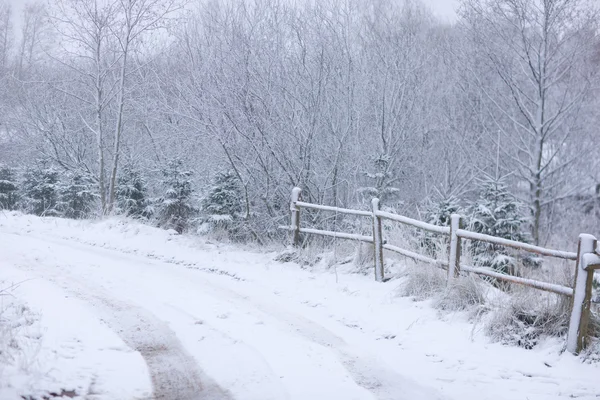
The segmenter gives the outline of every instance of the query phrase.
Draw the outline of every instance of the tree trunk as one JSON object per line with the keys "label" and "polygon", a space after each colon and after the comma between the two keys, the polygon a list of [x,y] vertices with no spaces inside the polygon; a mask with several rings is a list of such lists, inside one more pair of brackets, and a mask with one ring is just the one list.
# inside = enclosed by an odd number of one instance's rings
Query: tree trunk
{"label": "tree trunk", "polygon": [[98,174],[99,189],[101,202],[101,211],[102,215],[106,215],[107,211],[106,191],[105,174],[104,144],[102,119],[103,99],[101,72],[101,42],[99,39],[96,45],[96,100],[96,130],[98,166],[99,169]]}
{"label": "tree trunk", "polygon": [[123,50],[123,60],[120,73],[120,84],[118,98],[118,109],[117,120],[115,128],[114,146],[113,150],[114,152],[110,180],[108,206],[108,213],[113,212],[116,190],[116,179],[118,168],[120,144],[122,134],[123,116],[123,112],[125,100],[125,89],[126,71],[129,42],[130,41],[129,32],[125,40],[125,46]]}

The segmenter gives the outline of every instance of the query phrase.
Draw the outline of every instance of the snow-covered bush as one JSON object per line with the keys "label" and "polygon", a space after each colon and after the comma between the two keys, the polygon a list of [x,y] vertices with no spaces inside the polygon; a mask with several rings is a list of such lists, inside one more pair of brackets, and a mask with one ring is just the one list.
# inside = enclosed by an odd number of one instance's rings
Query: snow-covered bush
{"label": "snow-covered bush", "polygon": [[[508,191],[503,179],[487,178],[480,183],[479,198],[469,206],[468,223],[469,229],[475,232],[490,235],[501,238],[525,242],[527,238],[521,226],[527,221],[521,214],[521,205]],[[509,273],[514,272],[516,261],[506,248],[507,247],[481,241],[472,241],[470,247],[474,264],[483,267],[490,267],[502,273]]]}
{"label": "snow-covered bush", "polygon": [[159,226],[168,229],[175,229],[178,233],[182,233],[189,225],[190,221],[194,218],[198,210],[192,203],[192,197],[193,191],[191,179],[192,172],[183,168],[183,162],[177,159],[169,162],[162,172],[163,176],[162,184],[164,192],[163,196],[156,200],[156,204]]}
{"label": "snow-covered bush", "polygon": [[75,219],[84,219],[89,217],[93,210],[95,201],[98,197],[96,191],[96,186],[93,180],[89,175],[78,173],[69,173],[63,181],[58,183],[59,200],[57,206],[57,211],[58,209],[63,217]]}
{"label": "snow-covered bush", "polygon": [[365,274],[365,275],[373,270],[374,266],[374,248],[373,244],[361,242],[356,245],[353,257],[353,265],[357,268],[358,272]]}
{"label": "snow-covered bush", "polygon": [[147,186],[146,181],[139,170],[130,165],[125,165],[122,170],[118,179],[117,192],[117,206],[118,212],[134,218],[147,218],[151,216],[152,210],[147,193]]}
{"label": "snow-covered bush", "polygon": [[[509,296],[490,305],[491,312],[485,323],[486,333],[495,340],[504,344],[518,346],[530,349],[536,346],[540,340],[546,337],[560,337],[566,335],[570,316],[570,299],[564,296],[535,290],[520,286],[514,288]],[[595,329],[592,329],[592,334],[596,335]],[[592,325],[597,324],[592,321]]]}
{"label": "snow-covered bush", "polygon": [[439,310],[456,311],[463,311],[468,309],[485,303],[486,283],[477,277],[471,276],[462,276],[454,280],[451,285],[446,284],[448,272],[430,264],[417,263],[414,267],[408,267],[401,275],[404,279],[399,291],[399,295],[413,297],[419,301],[429,299],[433,299],[433,306]]}
{"label": "snow-covered bush", "polygon": [[463,311],[475,306],[479,306],[485,303],[486,299],[486,284],[478,277],[471,275],[463,276],[456,279],[442,291],[435,296],[433,304],[435,308],[442,310],[455,311]]}
{"label": "snow-covered bush", "polygon": [[15,287],[5,282],[0,282],[0,295],[2,299],[0,303],[0,388],[11,381],[10,377],[24,371],[29,371],[33,366],[39,353],[41,345],[41,331],[39,325],[39,316],[30,309],[9,291]]}
{"label": "snow-covered bush", "polygon": [[405,278],[403,283],[399,288],[399,295],[413,297],[417,300],[424,300],[438,295],[445,290],[447,277],[447,273],[443,270],[429,264],[417,263],[415,266],[407,267],[405,271],[400,275]]}
{"label": "snow-covered bush", "polygon": [[58,202],[58,194],[59,172],[53,167],[42,167],[37,167],[29,168],[25,171],[22,186],[21,196],[22,208],[26,212],[40,216],[58,216],[60,213],[57,208]]}
{"label": "snow-covered bush", "polygon": [[4,166],[0,166],[0,210],[15,210],[17,207],[19,199],[18,192],[18,188],[17,175],[14,169]]}

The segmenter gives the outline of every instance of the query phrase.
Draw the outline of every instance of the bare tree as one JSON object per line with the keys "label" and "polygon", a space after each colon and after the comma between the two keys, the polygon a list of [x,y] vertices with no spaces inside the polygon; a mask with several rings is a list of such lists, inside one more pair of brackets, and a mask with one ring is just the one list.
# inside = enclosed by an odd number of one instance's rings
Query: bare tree
{"label": "bare tree", "polygon": [[11,50],[13,37],[12,30],[13,29],[11,20],[12,14],[12,7],[4,0],[0,1],[0,73],[4,74],[8,66],[10,52]]}
{"label": "bare tree", "polygon": [[539,243],[541,239],[540,225],[544,208],[558,199],[571,193],[575,186],[565,185],[564,172],[581,158],[581,153],[575,150],[579,126],[577,122],[582,106],[589,96],[595,71],[587,68],[596,38],[596,13],[586,0],[463,0],[460,13],[463,25],[468,31],[475,46],[474,60],[491,69],[500,80],[497,85],[482,80],[478,74],[474,74],[489,101],[489,116],[501,133],[503,160],[512,166],[528,185],[528,200],[532,216],[531,231],[534,242]]}
{"label": "bare tree", "polygon": [[49,34],[47,20],[46,7],[42,2],[35,2],[26,3],[22,13],[22,19],[20,41],[17,59],[17,74],[22,79],[25,71],[33,65],[39,55],[42,51],[42,43],[49,40],[47,36]]}
{"label": "bare tree", "polygon": [[182,3],[177,0],[119,0],[114,3],[117,17],[114,25],[109,26],[117,42],[120,53],[116,111],[116,115],[113,142],[113,158],[108,191],[107,212],[112,212],[115,200],[117,176],[124,119],[124,110],[126,99],[127,84],[126,80],[132,51],[136,51],[133,47],[141,43],[142,35],[165,27],[169,17],[176,11],[181,9]]}

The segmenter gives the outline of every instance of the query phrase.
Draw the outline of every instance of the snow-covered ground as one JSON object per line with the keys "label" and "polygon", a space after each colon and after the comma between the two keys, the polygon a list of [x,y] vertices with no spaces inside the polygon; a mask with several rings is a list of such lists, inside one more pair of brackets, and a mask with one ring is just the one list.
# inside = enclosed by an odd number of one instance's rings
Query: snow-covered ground
{"label": "snow-covered ground", "polygon": [[553,339],[531,351],[492,343],[460,313],[441,315],[427,303],[397,296],[398,279],[381,285],[362,275],[302,269],[297,264],[274,262],[275,253],[264,254],[206,242],[199,238],[182,236],[116,218],[99,222],[82,222],[0,213],[0,290],[0,324],[14,323],[14,334],[21,338],[0,344],[0,400],[49,392],[75,391],[84,398],[102,400],[161,399],[317,400],[322,399],[424,399],[490,399],[505,400],[600,399],[600,365],[582,363],[579,358],[560,352],[563,343]]}

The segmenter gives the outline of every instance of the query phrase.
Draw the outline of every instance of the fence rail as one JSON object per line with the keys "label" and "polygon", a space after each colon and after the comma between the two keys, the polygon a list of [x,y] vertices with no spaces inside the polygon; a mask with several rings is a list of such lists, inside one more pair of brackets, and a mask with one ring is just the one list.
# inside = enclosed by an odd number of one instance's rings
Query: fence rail
{"label": "fence rail", "polygon": [[478,233],[465,230],[459,229],[456,234],[463,238],[467,239],[483,241],[500,245],[530,252],[541,255],[570,260],[577,260],[577,253],[550,249],[545,248],[525,243],[520,242]]}
{"label": "fence rail", "polygon": [[[380,210],[378,199],[372,199],[371,211],[356,210],[309,203],[301,201],[301,189],[296,187],[292,191],[290,208],[291,212],[291,225],[279,227],[291,231],[292,246],[300,245],[300,234],[311,234],[372,243],[374,247],[374,271],[376,281],[384,281],[383,249],[391,251],[415,260],[435,265],[448,271],[448,284],[451,285],[461,272],[473,273],[570,297],[572,301],[571,313],[567,338],[567,350],[576,355],[589,344],[588,330],[594,270],[600,269],[600,256],[597,252],[597,241],[595,237],[585,234],[579,235],[578,253],[551,249],[460,229],[461,216],[455,213],[451,217],[450,227],[439,226]],[[570,287],[500,273],[487,268],[462,265],[460,261],[462,239],[483,241],[546,256],[576,261],[574,285]],[[390,220],[431,232],[450,236],[448,260],[439,260],[386,243],[382,236],[382,219]],[[370,236],[300,227],[300,214],[301,208],[313,209],[372,218],[374,235]]]}

